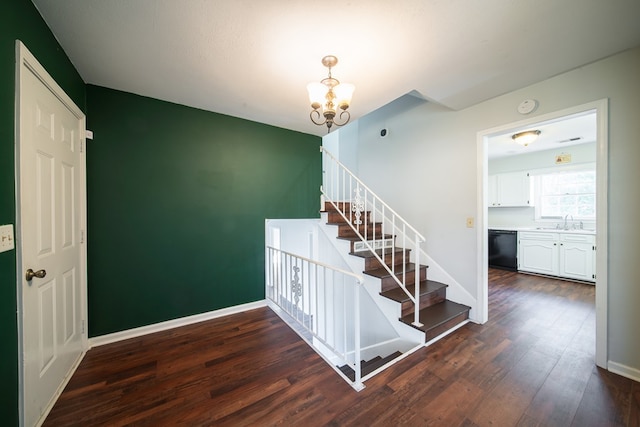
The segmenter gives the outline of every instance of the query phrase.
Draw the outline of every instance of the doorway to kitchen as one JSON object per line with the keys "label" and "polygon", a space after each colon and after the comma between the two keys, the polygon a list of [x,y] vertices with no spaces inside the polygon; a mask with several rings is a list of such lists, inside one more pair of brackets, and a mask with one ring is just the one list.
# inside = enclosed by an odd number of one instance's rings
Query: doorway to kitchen
{"label": "doorway to kitchen", "polygon": [[[544,150],[543,132],[560,126],[570,119],[576,121],[592,119],[595,127],[592,148],[596,152],[591,154],[595,160],[595,190],[595,217],[592,222],[566,215],[560,219],[554,216],[549,200],[540,201],[540,190],[529,201],[529,208],[522,210],[521,214],[528,216],[532,228],[548,228],[550,232],[554,229],[587,229],[593,226],[595,237],[595,263],[596,348],[596,365],[607,368],[607,187],[608,140],[607,136],[608,104],[607,99],[601,100],[538,116],[482,131],[478,133],[478,225],[478,289],[478,305],[479,319],[484,322],[488,320],[488,267],[489,261],[488,250],[489,206],[496,202],[494,193],[496,182],[489,180],[489,153],[497,150],[523,152],[527,147],[515,143],[511,136],[526,130],[541,130],[539,141],[531,143],[529,151],[536,151],[535,144],[539,142],[537,150]],[[585,142],[575,139],[581,136],[577,134],[571,137],[565,136],[548,143],[556,145],[548,148],[548,154],[552,154],[553,163],[546,168],[542,167],[536,169],[537,179],[527,175],[526,183],[533,183],[535,179],[539,190],[541,181],[539,177],[547,174],[557,165],[569,170],[580,171],[584,153],[577,148],[569,150],[571,144]],[[512,185],[519,180],[518,176],[514,175],[506,179]],[[587,215],[582,207],[576,207],[581,214]],[[545,211],[541,211],[541,205],[547,206]],[[563,203],[569,203],[569,198],[565,198]],[[525,200],[516,206],[524,205]],[[492,222],[497,221],[494,215]]]}

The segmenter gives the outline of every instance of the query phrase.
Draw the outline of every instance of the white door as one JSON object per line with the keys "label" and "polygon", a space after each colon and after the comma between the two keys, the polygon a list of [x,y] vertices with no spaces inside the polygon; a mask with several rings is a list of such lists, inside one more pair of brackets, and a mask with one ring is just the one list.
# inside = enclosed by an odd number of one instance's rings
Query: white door
{"label": "white door", "polygon": [[[41,423],[84,354],[87,339],[84,330],[86,287],[84,262],[85,258],[82,230],[84,219],[84,156],[81,152],[84,141],[84,115],[62,91],[24,46],[18,44],[19,64],[19,143],[18,156],[19,240],[20,246],[18,294],[21,298],[21,328],[22,350],[21,360],[22,414],[24,425],[29,426]],[[33,271],[35,275],[28,279],[28,270]]]}

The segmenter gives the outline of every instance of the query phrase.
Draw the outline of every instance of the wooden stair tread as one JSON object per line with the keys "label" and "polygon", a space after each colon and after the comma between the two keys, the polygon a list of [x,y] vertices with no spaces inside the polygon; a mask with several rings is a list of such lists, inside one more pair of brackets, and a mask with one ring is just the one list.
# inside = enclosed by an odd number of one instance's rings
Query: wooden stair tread
{"label": "wooden stair tread", "polygon": [[[324,209],[321,210],[321,212],[325,212],[336,211],[336,209],[331,202],[325,201]],[[336,205],[340,208],[344,210],[350,210],[351,208],[351,202],[335,202]]]}
{"label": "wooden stair tread", "polygon": [[[396,358],[403,354],[397,351],[383,358],[379,356],[377,356],[367,361],[361,361],[361,376],[363,377]],[[355,381],[355,373],[353,369],[348,365],[343,365],[338,369],[345,374],[351,381]]]}
{"label": "wooden stair tread", "polygon": [[[426,295],[430,293],[437,292],[443,288],[449,287],[446,284],[439,282],[431,280],[424,280],[420,282],[420,296]],[[411,300],[407,294],[403,289],[398,286],[393,289],[381,292],[380,291],[380,295],[395,301],[402,303]],[[408,285],[407,288],[413,296],[415,289],[415,285]]]}
{"label": "wooden stair tread", "polygon": [[[336,238],[340,240],[344,240],[348,241],[355,242],[361,241],[361,238],[358,236],[337,236]],[[393,235],[389,234],[385,234],[380,236],[376,235],[376,240],[389,239],[394,237]],[[372,238],[371,239],[367,239],[367,241],[374,241],[374,239]],[[374,236],[367,236],[369,237],[373,237]]]}
{"label": "wooden stair tread", "polygon": [[400,319],[401,321],[414,327],[424,332],[434,329],[463,314],[466,312],[468,316],[469,309],[471,308],[465,305],[453,302],[449,300],[446,300],[432,306],[419,310],[419,319],[423,326],[419,327],[412,325],[414,318],[413,314],[405,316]]}
{"label": "wooden stair tread", "polygon": [[[355,256],[363,258],[374,258],[375,256],[372,251],[368,251],[351,252],[348,254]],[[408,252],[412,249],[407,249],[399,247],[394,247],[393,250],[387,247],[384,251],[384,255],[387,256],[391,254],[392,252],[397,253]],[[379,249],[375,250],[375,252],[378,256],[383,257],[383,252]]]}
{"label": "wooden stair tread", "polygon": [[[382,268],[378,268],[364,271],[363,273],[377,278],[384,279],[382,278],[392,277],[392,275],[386,268],[380,267]],[[415,270],[415,263],[406,263],[405,271],[408,275],[409,273],[414,274]],[[402,268],[399,268],[400,271],[396,271],[396,276],[402,276]],[[422,268],[429,268],[425,264],[419,267]]]}
{"label": "wooden stair tread", "polygon": [[[337,226],[343,225],[341,226],[348,226],[349,224],[350,223],[343,220],[341,221],[337,222],[333,222],[329,221],[325,223],[328,225],[332,225]],[[360,227],[364,227],[366,225],[372,225],[377,224],[375,225],[380,225],[383,223],[381,222],[374,222],[376,223],[369,221],[363,221],[363,223],[359,225]],[[352,224],[356,227],[358,227],[359,224],[351,223]]]}

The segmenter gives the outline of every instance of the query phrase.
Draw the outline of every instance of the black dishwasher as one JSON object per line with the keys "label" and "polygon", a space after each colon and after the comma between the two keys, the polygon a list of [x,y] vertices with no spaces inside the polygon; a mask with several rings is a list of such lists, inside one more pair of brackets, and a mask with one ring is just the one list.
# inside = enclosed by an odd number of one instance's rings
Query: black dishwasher
{"label": "black dishwasher", "polygon": [[507,230],[502,230],[490,229],[488,232],[488,241],[489,267],[503,269],[513,271],[517,271],[517,231]]}

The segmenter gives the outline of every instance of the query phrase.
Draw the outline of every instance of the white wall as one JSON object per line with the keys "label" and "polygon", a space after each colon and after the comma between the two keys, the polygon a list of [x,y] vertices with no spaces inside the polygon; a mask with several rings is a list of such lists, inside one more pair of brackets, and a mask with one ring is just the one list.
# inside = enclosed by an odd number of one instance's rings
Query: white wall
{"label": "white wall", "polygon": [[[521,100],[531,98],[539,100],[539,107],[531,116],[542,115],[605,98],[609,98],[609,225],[609,281],[609,360],[640,377],[640,341],[637,337],[637,327],[640,323],[640,312],[637,308],[640,298],[640,228],[636,225],[640,204],[640,192],[636,187],[640,176],[640,47],[631,50],[459,111],[453,111],[437,105],[406,96],[358,120],[358,135],[348,144],[357,144],[358,160],[358,175],[376,192],[427,237],[426,251],[474,296],[478,277],[476,231],[465,226],[465,218],[475,216],[477,203],[477,132],[522,120],[516,109]],[[381,140],[378,132],[383,127],[389,128],[389,135]],[[348,142],[341,138],[340,144]]]}
{"label": "white wall", "polygon": [[[327,342],[340,351],[353,351],[354,287],[360,292],[361,347],[370,347],[366,357],[386,356],[396,350],[405,351],[413,346],[396,348],[384,354],[375,352],[388,350],[383,344],[398,339],[399,335],[368,293],[362,286],[356,284],[355,279],[323,269],[313,270],[305,263],[299,263],[302,267],[300,281],[304,288],[302,292],[304,300],[302,304],[306,313],[315,317],[319,332]],[[265,224],[265,245],[302,257],[309,258],[332,267],[361,274],[364,262],[361,258],[351,257],[348,253],[349,243],[344,240],[338,240],[335,235],[328,237],[320,227],[320,221],[327,222],[327,217],[319,219],[266,219]],[[290,270],[280,276],[276,275],[275,281],[279,281],[285,294],[289,293],[292,274]],[[346,261],[350,258],[360,263],[356,269]],[[318,312],[312,311],[317,296]],[[285,269],[286,265],[279,265],[275,270]],[[339,252],[336,247],[341,245],[344,250]],[[343,311],[342,302],[349,308]],[[325,273],[330,279],[324,282]],[[348,325],[343,329],[345,321]],[[346,332],[347,340],[343,339]],[[331,230],[336,233],[336,229]]]}
{"label": "white wall", "polygon": [[[323,147],[350,171],[357,171],[358,167],[358,162],[357,143],[350,143],[358,140],[358,121],[355,121],[345,126],[338,131],[334,130],[323,137],[322,143]],[[342,189],[329,189],[329,182],[336,182],[336,180],[329,178],[327,182],[327,176],[336,172],[336,169],[327,168],[323,161],[323,187],[327,193],[336,197],[336,200],[347,200],[351,195],[342,195]]]}
{"label": "white wall", "polygon": [[[488,162],[488,174],[521,171],[529,172],[542,169],[549,171],[567,169],[580,165],[591,164],[595,167],[596,157],[596,142],[589,142],[560,149],[540,151],[527,154],[499,158]],[[535,207],[489,207],[488,212],[488,223],[490,228],[511,226],[516,227],[526,227],[541,226],[535,219]],[[555,165],[555,156],[562,153],[571,154],[571,164]],[[593,228],[596,224],[587,224],[587,228]]]}
{"label": "white wall", "polygon": [[[488,174],[518,171],[528,171],[534,169],[551,169],[560,170],[564,168],[571,167],[579,164],[592,163],[596,162],[596,142],[589,142],[583,144],[575,145],[561,149],[538,151],[527,154],[497,158],[488,162]],[[555,162],[555,156],[562,153],[571,154],[571,162],[566,164],[557,165]]]}

